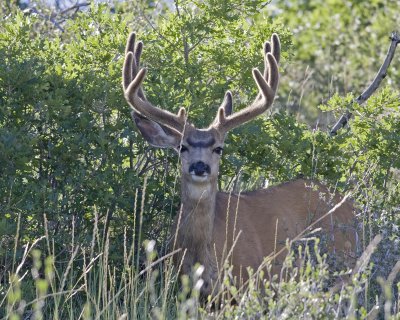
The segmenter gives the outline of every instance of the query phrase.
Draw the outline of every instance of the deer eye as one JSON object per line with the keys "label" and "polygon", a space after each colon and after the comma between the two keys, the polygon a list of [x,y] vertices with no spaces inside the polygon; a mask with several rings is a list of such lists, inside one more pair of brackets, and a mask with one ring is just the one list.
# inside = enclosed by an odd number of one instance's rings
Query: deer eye
{"label": "deer eye", "polygon": [[188,149],[186,146],[182,145],[181,145],[179,146],[178,147],[179,152],[181,152],[181,153],[189,150]]}
{"label": "deer eye", "polygon": [[213,152],[217,153],[218,155],[222,155],[223,149],[222,147],[218,147],[214,149],[213,148]]}

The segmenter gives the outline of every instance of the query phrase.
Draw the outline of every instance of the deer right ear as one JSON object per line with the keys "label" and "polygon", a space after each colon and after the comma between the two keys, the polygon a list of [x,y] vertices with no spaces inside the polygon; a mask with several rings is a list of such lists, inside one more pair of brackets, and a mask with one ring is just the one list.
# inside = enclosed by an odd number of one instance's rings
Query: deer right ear
{"label": "deer right ear", "polygon": [[132,118],[143,137],[148,143],[155,147],[162,148],[169,148],[167,147],[175,148],[180,145],[182,137],[181,134],[174,130],[160,124],[154,121],[150,120],[136,112],[132,110],[131,114]]}

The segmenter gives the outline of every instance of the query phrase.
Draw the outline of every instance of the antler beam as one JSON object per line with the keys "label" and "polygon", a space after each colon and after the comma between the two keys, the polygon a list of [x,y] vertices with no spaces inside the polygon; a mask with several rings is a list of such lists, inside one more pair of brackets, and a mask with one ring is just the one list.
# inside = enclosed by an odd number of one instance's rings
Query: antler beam
{"label": "antler beam", "polygon": [[[259,89],[259,94],[251,105],[231,115],[227,114],[224,102],[219,109],[216,118],[212,126],[221,132],[224,133],[256,117],[266,111],[272,104],[274,100],[278,86],[279,80],[279,74],[278,65],[280,58],[280,41],[278,35],[274,33],[271,38],[271,43],[267,41],[264,45],[264,71],[263,75],[258,69],[253,69],[253,77]],[[232,97],[231,96],[230,92],[227,92],[225,100]]]}
{"label": "antler beam", "polygon": [[186,110],[183,108],[180,109],[177,115],[154,106],[146,99],[142,87],[142,83],[145,77],[147,70],[144,68],[140,69],[139,63],[143,47],[143,42],[138,42],[135,47],[136,37],[135,33],[131,33],[128,39],[125,52],[125,59],[123,67],[123,86],[125,98],[134,111],[154,121],[164,125],[181,133],[183,132],[186,120]]}

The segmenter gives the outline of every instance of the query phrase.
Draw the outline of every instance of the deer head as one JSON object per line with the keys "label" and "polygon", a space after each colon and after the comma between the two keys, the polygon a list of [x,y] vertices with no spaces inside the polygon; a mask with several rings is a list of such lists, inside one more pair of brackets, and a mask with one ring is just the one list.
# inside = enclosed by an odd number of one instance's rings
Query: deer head
{"label": "deer head", "polygon": [[140,59],[144,43],[140,42],[135,43],[136,37],[133,32],[129,37],[127,42],[123,70],[123,87],[125,97],[132,109],[132,116],[143,137],[153,146],[162,148],[171,147],[181,154],[181,172],[183,181],[191,185],[202,186],[214,183],[218,179],[219,163],[223,150],[225,137],[228,131],[260,115],[272,105],[278,87],[279,77],[278,65],[280,56],[280,43],[278,35],[273,34],[270,42],[264,43],[264,70],[263,74],[257,69],[253,69],[253,77],[259,89],[259,93],[251,105],[233,114],[232,96],[231,91],[227,92],[214,120],[207,129],[198,129],[188,121],[186,110],[182,107],[177,114],[155,107],[146,99],[141,85],[147,72],[145,68],[140,68]]}

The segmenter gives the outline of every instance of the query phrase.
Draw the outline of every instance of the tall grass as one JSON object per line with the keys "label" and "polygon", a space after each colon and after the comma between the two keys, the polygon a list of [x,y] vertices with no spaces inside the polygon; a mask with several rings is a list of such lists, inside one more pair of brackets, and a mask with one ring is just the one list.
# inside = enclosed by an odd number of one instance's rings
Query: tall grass
{"label": "tall grass", "polygon": [[[142,240],[141,229],[144,206],[142,202],[134,220],[139,222],[138,234],[134,233],[130,240],[126,231],[121,246],[121,263],[117,264],[110,259],[110,236],[101,231],[99,217],[96,210],[91,238],[86,242],[76,240],[74,220],[70,242],[65,244],[61,253],[55,244],[55,239],[50,236],[48,222],[44,215],[45,234],[31,243],[19,243],[20,236],[17,231],[13,244],[14,252],[10,268],[1,271],[0,319],[174,319],[223,318],[250,319],[372,319],[377,318],[400,319],[399,282],[395,282],[400,269],[400,261],[393,267],[387,278],[376,278],[372,272],[371,257],[383,238],[378,236],[366,247],[353,270],[331,272],[326,255],[321,254],[318,248],[318,239],[313,239],[314,245],[299,246],[292,251],[293,243],[287,243],[288,254],[280,274],[276,275],[268,274],[271,270],[271,257],[265,259],[264,268],[255,271],[249,270],[251,277],[246,286],[234,287],[230,280],[231,268],[227,263],[221,272],[222,284],[213,299],[203,300],[200,296],[202,266],[194,266],[192,274],[178,278],[178,269],[172,265],[172,258],[179,250],[174,251],[162,256],[157,254],[154,240]],[[383,293],[371,298],[367,295],[374,283],[379,285]],[[15,253],[22,244],[24,249],[22,257]]]}

